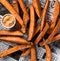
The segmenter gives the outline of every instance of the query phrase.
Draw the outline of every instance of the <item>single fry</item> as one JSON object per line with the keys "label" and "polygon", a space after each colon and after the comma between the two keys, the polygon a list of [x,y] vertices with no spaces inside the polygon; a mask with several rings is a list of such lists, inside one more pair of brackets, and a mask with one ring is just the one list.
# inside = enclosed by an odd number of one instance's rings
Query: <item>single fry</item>
{"label": "single fry", "polygon": [[28,37],[28,41],[30,41],[32,39],[34,32],[35,21],[35,17],[33,5],[30,5],[30,24]]}
{"label": "single fry", "polygon": [[54,28],[56,24],[58,15],[59,15],[59,4],[58,0],[55,1],[55,2],[53,14],[52,19],[52,23],[51,28]]}
{"label": "single fry", "polygon": [[18,0],[18,1],[23,12],[28,14],[28,12],[24,3],[23,0]]}
{"label": "single fry", "polygon": [[23,15],[23,19],[25,26],[26,27],[20,30],[23,31],[25,34],[27,25],[29,19],[28,14],[27,16],[25,12]]}
{"label": "single fry", "polygon": [[41,9],[40,0],[31,0],[33,1],[33,5],[35,9],[35,11],[39,18],[41,18]]}
{"label": "single fry", "polygon": [[13,0],[13,1],[12,5],[16,12],[19,14],[19,9],[17,0]]}
{"label": "single fry", "polygon": [[0,56],[1,58],[6,56],[15,52],[23,49],[30,48],[32,46],[28,45],[18,45],[16,46],[15,46],[9,49],[2,52],[0,52]]}
{"label": "single fry", "polygon": [[9,3],[7,0],[0,0],[0,3],[3,4],[8,11],[15,16],[15,17],[22,27],[23,26],[24,26],[22,18],[18,15],[18,14]]}
{"label": "single fry", "polygon": [[27,49],[24,53],[21,54],[22,57],[26,57],[31,53],[31,49]]}
{"label": "single fry", "polygon": [[28,42],[24,39],[19,37],[15,37],[7,36],[0,36],[0,40],[5,40],[3,41],[11,42],[19,44],[30,44],[30,42]]}
{"label": "single fry", "polygon": [[39,32],[41,28],[41,24],[38,24],[36,28],[35,27],[35,31],[34,36]]}
{"label": "single fry", "polygon": [[34,42],[36,44],[40,43],[39,42],[46,33],[49,28],[49,26],[47,22],[43,30],[38,36]]}
{"label": "single fry", "polygon": [[5,35],[9,36],[7,35],[14,36],[23,36],[23,33],[19,31],[12,31],[4,30],[0,30],[0,37],[1,35]]}
{"label": "single fry", "polygon": [[26,27],[29,20],[29,16],[25,13],[23,15],[23,20]]}
{"label": "single fry", "polygon": [[33,47],[31,49],[31,61],[37,61],[37,54],[36,49],[37,48]]}
{"label": "single fry", "polygon": [[49,0],[47,0],[43,11],[41,21],[41,32],[43,30],[44,24],[46,20],[46,15],[49,4]]}
{"label": "single fry", "polygon": [[52,55],[50,47],[47,45],[45,45],[46,53],[46,61],[52,61]]}

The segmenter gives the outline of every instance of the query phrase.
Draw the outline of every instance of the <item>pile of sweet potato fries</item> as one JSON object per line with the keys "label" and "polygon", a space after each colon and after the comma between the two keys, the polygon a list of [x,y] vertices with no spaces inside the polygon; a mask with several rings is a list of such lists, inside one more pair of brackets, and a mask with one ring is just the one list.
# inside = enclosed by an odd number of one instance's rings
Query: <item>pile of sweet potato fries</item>
{"label": "pile of sweet potato fries", "polygon": [[[40,1],[38,0],[32,0],[32,2],[29,7],[30,8],[25,7],[27,6],[25,5],[23,0],[11,0],[13,1],[11,5],[8,0],[0,0],[0,3],[13,15],[14,15],[17,21],[16,27],[20,29],[14,30],[16,31],[8,30],[0,30],[0,40],[5,40],[3,41],[15,43],[17,44],[11,48],[9,48],[9,49],[2,52],[0,52],[0,57],[4,57],[17,51],[22,50],[23,50],[23,53],[20,55],[23,57],[25,57],[29,55],[31,56],[31,61],[37,61],[37,58],[36,45],[44,46],[46,50],[46,61],[52,61],[52,55],[51,50],[49,46],[49,44],[59,40],[60,38],[60,34],[58,34],[58,32],[60,28],[60,24],[59,11],[60,8],[58,0],[55,1],[53,14],[52,16],[52,20],[46,20],[46,17],[49,4],[49,0],[46,0],[46,3],[43,10],[40,4]],[[28,36],[25,40],[23,37],[26,32],[28,33]],[[41,19],[41,22],[38,24],[37,25],[37,20],[40,19]],[[19,22],[19,26],[18,24]],[[28,32],[27,30],[28,28]]]}

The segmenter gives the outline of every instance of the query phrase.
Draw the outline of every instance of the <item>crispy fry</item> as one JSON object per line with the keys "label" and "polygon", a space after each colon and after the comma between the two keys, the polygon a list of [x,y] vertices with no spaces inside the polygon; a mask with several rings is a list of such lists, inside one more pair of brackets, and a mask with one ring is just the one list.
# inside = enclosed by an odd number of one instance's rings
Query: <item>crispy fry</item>
{"label": "crispy fry", "polygon": [[21,29],[25,34],[27,24],[29,20],[28,10],[27,9],[23,1],[24,0],[18,0],[19,3],[22,10],[24,14],[23,13],[23,18],[25,26],[25,29],[23,26],[23,29]]}
{"label": "crispy fry", "polygon": [[13,36],[23,36],[23,33],[19,31],[12,31],[4,30],[0,30],[0,37],[1,35],[5,36],[3,35],[7,35],[10,36],[8,35]]}
{"label": "crispy fry", "polygon": [[51,28],[54,28],[56,24],[58,15],[59,15],[59,4],[58,0],[56,0],[54,7],[54,10],[53,15]]}
{"label": "crispy fry", "polygon": [[26,13],[29,17],[28,12],[24,3],[23,0],[18,0],[18,1],[23,12]]}
{"label": "crispy fry", "polygon": [[28,49],[23,53],[21,55],[22,57],[26,57],[30,54],[31,50],[32,49]]}
{"label": "crispy fry", "polygon": [[27,16],[25,12],[23,15],[23,18],[25,26],[27,26],[28,21],[29,19],[28,14]]}
{"label": "crispy fry", "polygon": [[22,26],[24,26],[22,18],[18,15],[18,14],[9,3],[7,0],[0,0],[0,3],[4,5],[9,12],[14,15],[17,20],[20,24]]}
{"label": "crispy fry", "polygon": [[32,46],[30,45],[18,45],[16,46],[15,46],[11,48],[0,53],[0,57],[4,57],[15,52],[23,49],[30,48]]}
{"label": "crispy fry", "polygon": [[19,9],[17,0],[13,0],[13,1],[12,5],[16,12],[19,14]]}
{"label": "crispy fry", "polygon": [[37,54],[36,49],[37,48],[33,47],[31,49],[31,61],[37,61]]}
{"label": "crispy fry", "polygon": [[19,44],[30,44],[30,42],[28,42],[24,39],[19,37],[15,37],[5,36],[0,36],[0,40],[5,40],[3,41],[11,42]]}
{"label": "crispy fry", "polygon": [[47,45],[45,45],[46,53],[46,61],[52,61],[52,54],[49,46]]}
{"label": "crispy fry", "polygon": [[29,18],[24,12],[23,16],[23,20],[25,25],[25,28],[23,29],[21,29],[25,34],[27,25]]}
{"label": "crispy fry", "polygon": [[47,39],[46,41],[45,39],[45,43],[44,41],[42,45],[49,44],[47,43],[52,42],[53,39],[55,34],[57,33],[60,28],[60,20],[59,20],[56,26],[53,31]]}
{"label": "crispy fry", "polygon": [[49,26],[47,22],[43,30],[38,36],[34,42],[36,43],[34,44],[38,44],[39,42],[46,33],[49,28]]}
{"label": "crispy fry", "polygon": [[41,28],[41,24],[38,24],[36,28],[35,27],[35,31],[34,36],[38,33]]}
{"label": "crispy fry", "polygon": [[0,30],[0,37],[1,35],[5,35],[16,36],[23,36],[23,33],[19,31],[12,31],[4,30]]}
{"label": "crispy fry", "polygon": [[[30,41],[32,39],[34,32],[35,21],[35,17],[33,5],[30,5],[30,24],[28,37],[28,41]],[[32,15],[31,16],[31,14],[32,14]]]}
{"label": "crispy fry", "polygon": [[46,15],[49,4],[49,0],[47,0],[43,11],[42,17],[41,20],[42,18],[41,25],[41,32],[43,30],[44,24],[46,20],[45,17],[46,19]]}
{"label": "crispy fry", "polygon": [[39,18],[41,18],[41,8],[40,1],[38,0],[31,0],[33,1],[33,5],[35,9],[35,11]]}

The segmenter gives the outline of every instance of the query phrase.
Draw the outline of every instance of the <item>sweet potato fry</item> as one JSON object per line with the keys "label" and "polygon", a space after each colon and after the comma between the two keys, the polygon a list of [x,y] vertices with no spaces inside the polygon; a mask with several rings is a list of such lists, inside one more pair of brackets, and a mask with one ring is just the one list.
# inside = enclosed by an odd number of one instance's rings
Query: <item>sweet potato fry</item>
{"label": "sweet potato fry", "polygon": [[28,49],[23,53],[21,55],[22,57],[26,57],[30,54],[31,50],[32,49]]}
{"label": "sweet potato fry", "polygon": [[23,33],[19,31],[12,31],[4,30],[0,30],[0,37],[1,35],[5,35],[16,36],[23,36]]}
{"label": "sweet potato fry", "polygon": [[43,30],[38,36],[34,42],[36,44],[40,43],[39,42],[45,34],[49,28],[49,26],[47,22]]}
{"label": "sweet potato fry", "polygon": [[25,26],[25,28],[21,29],[25,34],[26,27],[29,20],[29,16],[28,11],[23,1],[24,0],[18,0],[19,3],[22,10],[24,14],[23,15],[23,19]]}
{"label": "sweet potato fry", "polygon": [[36,49],[37,48],[33,47],[31,49],[31,61],[37,61],[37,54]]}
{"label": "sweet potato fry", "polygon": [[23,26],[24,26],[22,18],[18,15],[18,14],[9,3],[7,0],[0,0],[0,3],[3,4],[8,11],[15,16],[15,17],[22,27]]}
{"label": "sweet potato fry", "polygon": [[16,46],[15,46],[11,48],[0,53],[0,56],[1,58],[13,53],[20,50],[28,48],[31,48],[31,45],[18,45]]}
{"label": "sweet potato fry", "polygon": [[23,15],[23,19],[25,26],[25,28],[23,29],[21,29],[25,34],[26,30],[26,29],[29,18],[28,15],[27,16],[25,12]]}
{"label": "sweet potato fry", "polygon": [[5,36],[0,36],[0,40],[5,40],[3,41],[11,42],[19,44],[30,44],[30,42],[28,42],[24,39],[19,37],[15,37]]}
{"label": "sweet potato fry", "polygon": [[29,19],[29,18],[27,14],[25,12],[23,15],[23,20],[26,27]]}
{"label": "sweet potato fry", "polygon": [[58,0],[55,1],[54,9],[53,13],[52,22],[51,28],[54,28],[56,24],[58,15],[59,15],[59,4]]}
{"label": "sweet potato fry", "polygon": [[34,32],[35,21],[35,17],[33,5],[30,5],[30,24],[29,29],[28,40],[29,41],[32,39]]}
{"label": "sweet potato fry", "polygon": [[16,12],[19,14],[19,9],[17,0],[13,0],[13,1],[12,5]]}
{"label": "sweet potato fry", "polygon": [[41,32],[43,30],[44,24],[46,20],[46,15],[48,8],[49,4],[49,0],[47,0],[43,11],[41,21],[42,19],[41,24]]}
{"label": "sweet potato fry", "polygon": [[39,18],[41,18],[41,8],[40,1],[38,0],[31,0],[33,1],[33,5],[35,9],[35,11]]}
{"label": "sweet potato fry", "polygon": [[18,0],[18,1],[23,12],[26,13],[29,17],[28,12],[24,3],[23,0]]}
{"label": "sweet potato fry", "polygon": [[60,20],[59,20],[56,26],[53,31],[44,43],[43,45],[47,44],[47,43],[52,41],[54,37],[54,36],[58,31],[60,28]]}
{"label": "sweet potato fry", "polygon": [[52,54],[49,46],[47,45],[45,45],[46,53],[46,61],[52,61]]}
{"label": "sweet potato fry", "polygon": [[39,32],[41,28],[41,24],[38,24],[36,28],[35,29],[34,36]]}

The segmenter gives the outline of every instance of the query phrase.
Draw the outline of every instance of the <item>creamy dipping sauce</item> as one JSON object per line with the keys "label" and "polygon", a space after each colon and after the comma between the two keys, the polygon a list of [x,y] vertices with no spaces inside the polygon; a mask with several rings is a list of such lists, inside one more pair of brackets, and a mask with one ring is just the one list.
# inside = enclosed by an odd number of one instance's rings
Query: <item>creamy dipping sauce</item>
{"label": "creamy dipping sauce", "polygon": [[9,27],[10,27],[14,24],[15,20],[15,19],[13,15],[8,15],[8,14],[4,16],[2,22],[4,26]]}

